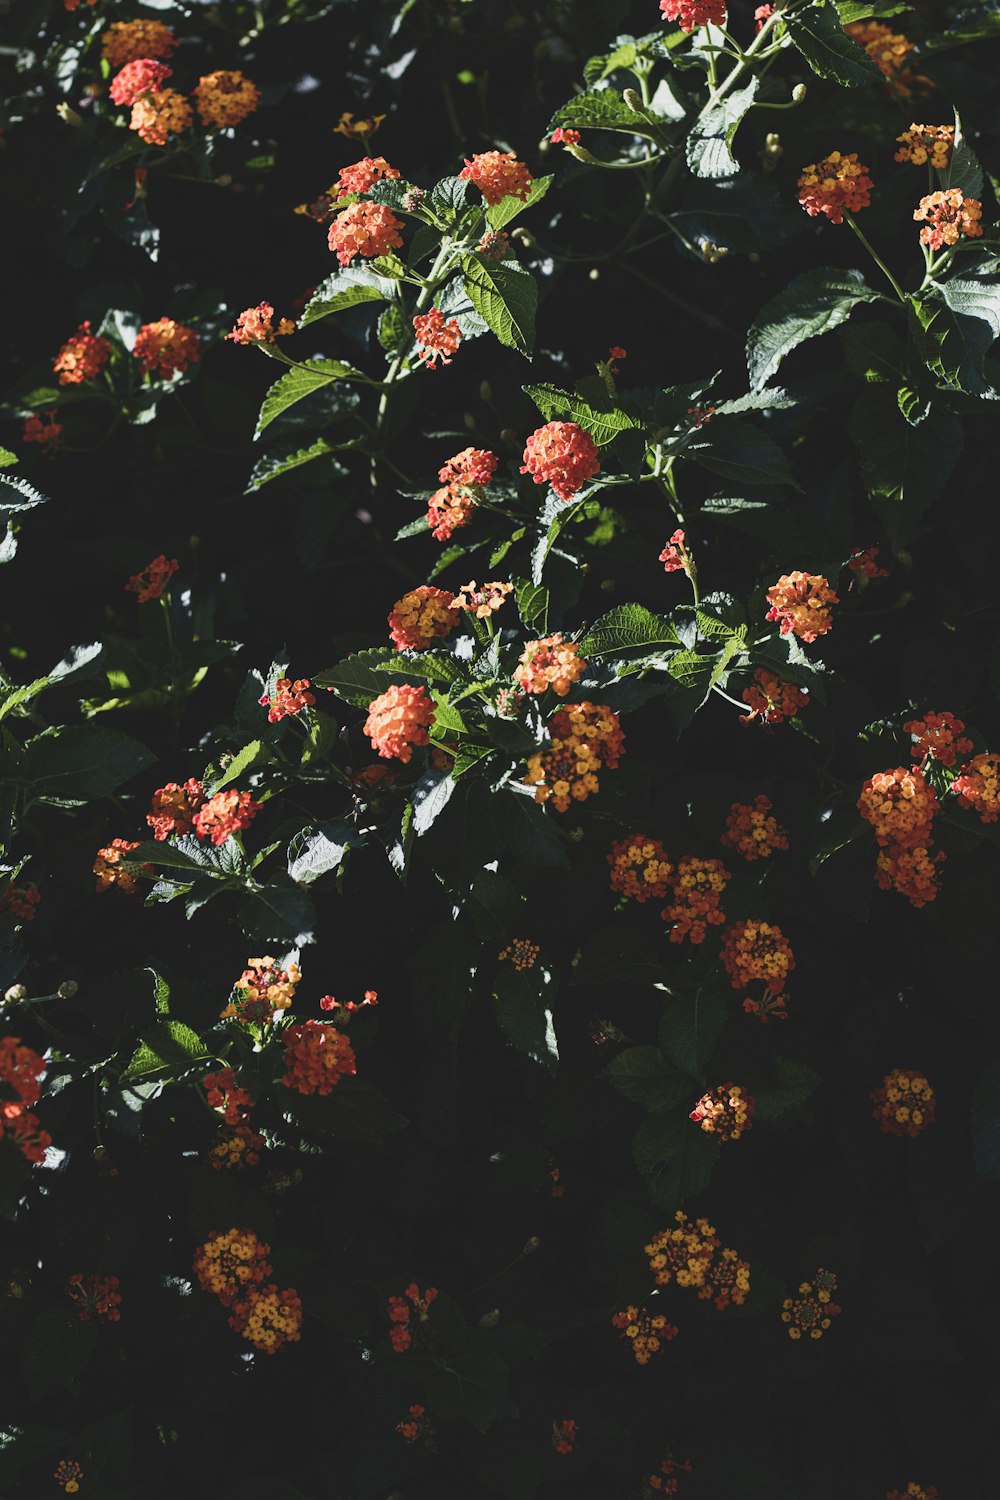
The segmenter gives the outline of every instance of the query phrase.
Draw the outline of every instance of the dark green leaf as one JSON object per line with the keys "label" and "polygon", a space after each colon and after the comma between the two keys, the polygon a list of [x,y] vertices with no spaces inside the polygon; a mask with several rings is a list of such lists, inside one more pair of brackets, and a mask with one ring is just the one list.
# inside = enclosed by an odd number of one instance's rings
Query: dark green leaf
{"label": "dark green leaf", "polygon": [[503,967],[494,985],[494,998],[498,1022],[503,1032],[516,1048],[553,1072],[557,1069],[559,1055],[551,1008],[554,1000],[555,990],[551,975],[536,963],[535,967],[520,971],[508,966]]}
{"label": "dark green leaf", "polygon": [[529,385],[522,388],[535,403],[547,420],[571,420],[588,432],[598,446],[604,446],[613,441],[621,432],[638,426],[636,419],[616,406],[610,394],[605,393],[605,401],[595,405],[579,396],[551,385]]}
{"label": "dark green leaf", "polygon": [[633,1158],[640,1173],[647,1178],[650,1192],[659,1207],[669,1213],[681,1208],[685,1200],[706,1188],[718,1155],[719,1146],[692,1122],[681,1109],[651,1113],[636,1132],[633,1143]]}
{"label": "dark green leaf", "polygon": [[55,1387],[60,1387],[73,1396],[78,1395],[80,1379],[96,1347],[96,1332],[92,1324],[80,1322],[73,1306],[67,1299],[64,1305],[49,1307],[38,1315],[27,1334],[24,1344],[22,1369],[29,1399],[38,1401]]}
{"label": "dark green leaf", "polygon": [[1000,1180],[1000,1061],[995,1061],[988,1066],[979,1078],[972,1095],[971,1127],[974,1165],[977,1172],[994,1180]]}
{"label": "dark green leaf", "polygon": [[759,86],[759,78],[752,74],[747,84],[742,88],[733,90],[715,106],[705,109],[696,121],[687,138],[686,149],[687,164],[696,177],[709,178],[733,177],[740,169],[731,149],[738,127],[753,103]]}
{"label": "dark green leaf", "polygon": [[73,725],[49,729],[29,741],[25,748],[22,774],[35,796],[88,800],[109,795],[123,783],[155,763],[156,757],[140,742],[120,732],[92,725]]}
{"label": "dark green leaf", "polygon": [[793,42],[815,73],[847,87],[852,87],[881,81],[882,76],[876,65],[864,50],[845,34],[840,12],[832,0],[813,0],[808,6],[785,13],[784,21]]}
{"label": "dark green leaf", "polygon": [[336,381],[355,377],[360,373],[351,366],[335,360],[317,359],[306,364],[289,369],[270,388],[263,402],[254,434],[255,439],[280,415],[299,401]]}
{"label": "dark green leaf", "polygon": [[704,1080],[704,1067],[711,1057],[726,1020],[728,1009],[725,998],[719,989],[701,987],[693,993],[673,994],[665,1000],[658,1035],[659,1042],[665,1056],[677,1067],[700,1083]]}
{"label": "dark green leaf", "polygon": [[608,656],[626,656],[633,653],[648,655],[659,653],[666,655],[680,646],[680,637],[669,619],[654,614],[641,604],[627,604],[616,608],[597,620],[580,643],[580,653],[586,660]]}
{"label": "dark green leaf", "polygon": [[533,346],[538,291],[534,278],[527,272],[510,264],[489,263],[466,255],[462,260],[465,288],[471,303],[501,343],[529,357]]}
{"label": "dark green leaf", "polygon": [[320,319],[367,301],[392,300],[396,294],[396,284],[393,279],[381,276],[366,266],[349,266],[331,274],[317,288],[306,307],[300,320],[300,326],[304,327]]}
{"label": "dark green leaf", "polygon": [[[854,308],[861,303],[875,300],[878,294],[867,285],[860,271],[818,268],[799,275],[761,310],[750,329],[747,340],[747,360],[752,388],[756,390],[763,387],[789,353],[805,341],[822,335],[846,321]],[[844,38],[845,42],[861,56],[866,56]]]}
{"label": "dark green leaf", "polygon": [[691,1095],[691,1081],[668,1064],[659,1048],[642,1045],[625,1048],[609,1063],[604,1072],[616,1089],[628,1099],[641,1105],[648,1111],[669,1110],[683,1103]]}

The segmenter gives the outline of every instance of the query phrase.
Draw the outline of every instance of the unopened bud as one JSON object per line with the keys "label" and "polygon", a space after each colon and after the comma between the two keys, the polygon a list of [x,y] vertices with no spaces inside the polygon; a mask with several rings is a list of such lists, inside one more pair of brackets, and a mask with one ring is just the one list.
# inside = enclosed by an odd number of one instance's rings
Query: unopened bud
{"label": "unopened bud", "polygon": [[426,197],[426,190],[417,187],[408,189],[402,199],[402,207],[411,212],[421,207]]}
{"label": "unopened bud", "polygon": [[592,267],[588,273],[588,278],[592,281],[596,281],[600,279],[600,270],[596,267]]}
{"label": "unopened bud", "polygon": [[565,149],[578,160],[587,164],[600,164],[597,158],[585,147],[578,143],[574,144],[566,144]]}
{"label": "unopened bud", "polygon": [[808,91],[806,84],[800,82],[792,89],[791,99],[794,104],[800,104],[806,99]]}
{"label": "unopened bud", "polygon": [[707,264],[713,265],[716,264],[724,258],[728,253],[728,248],[708,241],[703,241],[701,247],[702,255]]}
{"label": "unopened bud", "polygon": [[601,582],[600,586],[603,592],[613,592],[616,586],[616,580],[611,578],[604,578]]}
{"label": "unopened bud", "polygon": [[27,998],[28,992],[27,988],[22,984],[15,984],[6,990],[4,997],[5,1002],[12,1004],[17,1004]]}
{"label": "unopened bud", "polygon": [[480,384],[479,391],[480,398],[485,402],[492,402],[493,393],[491,385],[489,381],[484,379]]}
{"label": "unopened bud", "polygon": [[474,431],[476,426],[476,420],[472,413],[466,412],[463,419],[465,428],[470,431]]}
{"label": "unopened bud", "polygon": [[56,113],[63,122],[74,128],[80,127],[83,123],[81,115],[74,110],[69,104],[63,102],[56,106]]}
{"label": "unopened bud", "polygon": [[534,1235],[527,1240],[522,1252],[523,1255],[529,1255],[534,1253],[541,1247],[541,1241],[538,1236]]}
{"label": "unopened bud", "polygon": [[533,235],[525,228],[518,226],[511,233],[511,238],[517,240],[526,246],[526,248],[531,249],[535,247],[536,241]]}
{"label": "unopened bud", "polygon": [[633,88],[626,88],[623,92],[623,98],[626,105],[635,112],[644,113],[644,104],[639,94]]}
{"label": "unopened bud", "polygon": [[492,1328],[497,1326],[500,1316],[500,1311],[497,1307],[485,1313],[479,1320],[479,1326],[483,1328]]}
{"label": "unopened bud", "polygon": [[79,985],[76,981],[69,980],[63,982],[58,986],[57,993],[58,997],[65,1000],[74,998],[78,992]]}

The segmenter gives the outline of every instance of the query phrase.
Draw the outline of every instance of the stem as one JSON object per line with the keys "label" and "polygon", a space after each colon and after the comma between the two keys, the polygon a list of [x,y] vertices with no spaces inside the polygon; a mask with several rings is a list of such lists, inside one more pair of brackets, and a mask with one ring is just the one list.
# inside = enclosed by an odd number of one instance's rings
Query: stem
{"label": "stem", "polygon": [[889,281],[900,302],[906,303],[906,297],[895,278],[857,224],[851,214],[845,211],[844,218],[864,247]]}

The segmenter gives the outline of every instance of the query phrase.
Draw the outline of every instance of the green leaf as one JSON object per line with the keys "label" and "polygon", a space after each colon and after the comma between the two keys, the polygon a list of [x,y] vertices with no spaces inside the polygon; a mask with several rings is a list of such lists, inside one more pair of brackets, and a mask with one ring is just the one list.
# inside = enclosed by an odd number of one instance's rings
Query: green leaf
{"label": "green leaf", "polygon": [[718,659],[716,655],[702,654],[690,649],[683,649],[675,652],[669,659],[668,668],[669,675],[679,684],[680,691],[667,699],[666,705],[669,716],[678,733],[690,723],[698,709],[703,705],[711,691],[713,673]]}
{"label": "green leaf", "polygon": [[279,477],[317,459],[357,445],[360,439],[356,438],[334,443],[320,436],[304,446],[300,438],[292,437],[275,444],[257,460],[252,469],[245,492],[252,493]]}
{"label": "green leaf", "polygon": [[207,796],[211,796],[238,779],[254,767],[271,763],[274,758],[272,751],[259,739],[254,739],[241,749],[218,776],[210,778],[205,782],[204,789]]}
{"label": "green leaf", "polygon": [[669,1213],[681,1208],[686,1199],[703,1191],[707,1185],[718,1156],[719,1145],[691,1122],[684,1113],[677,1111],[662,1111],[649,1114],[633,1139],[633,1158],[640,1173],[647,1178],[650,1192],[659,1207]]}
{"label": "green leaf", "polygon": [[25,747],[21,775],[36,797],[77,799],[85,801],[109,795],[123,783],[155,763],[156,757],[140,742],[117,731],[91,725],[75,725],[50,728],[27,742]]}
{"label": "green leaf", "polygon": [[391,278],[381,276],[366,266],[349,266],[331,274],[317,288],[306,307],[300,320],[300,326],[304,327],[320,319],[364,302],[390,300],[396,296],[396,282]]}
{"label": "green leaf", "polygon": [[894,16],[913,9],[912,0],[837,0],[837,8],[841,21],[844,26],[870,18],[885,18]]}
{"label": "green leaf", "polygon": [[547,868],[570,868],[565,840],[556,823],[531,796],[504,789],[494,794],[490,801],[490,815],[495,835],[503,847],[529,865]]}
{"label": "green leaf", "polygon": [[329,1128],[334,1137],[347,1141],[377,1143],[388,1135],[404,1129],[408,1123],[407,1119],[392,1107],[383,1094],[373,1085],[362,1079],[350,1077],[342,1079],[330,1095],[317,1100],[329,1123]]}
{"label": "green leaf", "polygon": [[865,392],[854,406],[847,428],[858,454],[862,476],[895,549],[913,537],[918,520],[943,491],[961,453],[963,433],[959,418],[935,406],[920,426],[909,426],[899,413],[892,393],[887,388],[877,387]]}
{"label": "green leaf", "polygon": [[811,4],[797,11],[791,10],[784,15],[784,23],[794,44],[816,74],[848,88],[883,80],[880,71],[866,52],[844,33],[844,22],[836,5],[830,0],[812,0]]}
{"label": "green leaf", "polygon": [[187,1068],[197,1061],[212,1055],[192,1028],[177,1020],[162,1018],[139,1031],[141,1042],[121,1077],[125,1081],[143,1077],[155,1073]]}
{"label": "green leaf", "polygon": [[419,779],[411,794],[411,801],[414,809],[413,820],[414,833],[418,837],[427,832],[447,805],[455,789],[455,781],[449,773],[431,770]]}
{"label": "green leaf", "polygon": [[957,108],[954,113],[955,140],[948,166],[944,171],[937,173],[942,189],[958,188],[965,196],[981,200],[984,181],[982,167],[965,134]]}
{"label": "green leaf", "polygon": [[721,178],[734,176],[741,169],[731,150],[738,127],[753,103],[759,87],[759,78],[753,74],[744,88],[734,90],[718,104],[706,110],[699,116],[689,134],[686,143],[686,156],[688,167],[697,178]]}
{"label": "green leaf", "polygon": [[789,484],[794,483],[786,455],[774,440],[750,424],[732,416],[717,415],[685,443],[684,454],[709,470],[736,484]]}
{"label": "green leaf", "polygon": [[517,585],[516,592],[517,607],[523,624],[528,629],[535,627],[544,632],[546,628],[546,622],[549,605],[549,590],[543,585],[534,583],[529,580],[520,580]]}
{"label": "green leaf", "polygon": [[607,406],[598,407],[583,398],[550,385],[522,386],[525,393],[533,400],[547,420],[571,420],[588,432],[598,446],[604,446],[611,442],[623,431],[638,427],[636,419],[616,406],[610,394],[606,395]]}
{"label": "green leaf", "polygon": [[238,920],[245,935],[259,940],[284,942],[297,947],[315,940],[316,911],[310,896],[298,886],[273,883],[251,893],[239,908]]}
{"label": "green leaf", "polygon": [[358,707],[367,708],[376,697],[385,692],[390,684],[390,675],[399,661],[399,653],[390,648],[382,647],[356,653],[332,668],[316,673],[313,679],[319,686],[332,690],[336,695]]}
{"label": "green leaf", "polygon": [[534,278],[524,270],[509,264],[490,264],[471,256],[463,256],[462,263],[465,289],[471,303],[501,343],[528,357],[532,351],[538,291]]}
{"label": "green leaf", "polygon": [[1000,333],[1000,279],[956,278],[935,288],[931,296],[911,302],[921,333],[921,350],[928,368],[944,385],[970,394],[997,398],[984,374],[985,357]]}
{"label": "green leaf", "polygon": [[807,1066],[787,1056],[777,1055],[773,1058],[774,1083],[755,1089],[756,1116],[764,1120],[774,1120],[801,1109],[822,1082],[820,1076]]}
{"label": "green leaf", "polygon": [[615,608],[597,620],[580,643],[580,654],[587,660],[608,656],[667,654],[680,646],[680,638],[676,629],[669,619],[656,615],[642,605],[627,604]]}
{"label": "green leaf", "polygon": [[906,350],[894,330],[885,321],[867,320],[861,323],[852,323],[842,328],[839,336],[847,363],[852,372],[868,384],[887,383],[897,384],[905,380],[907,371]]}
{"label": "green leaf", "polygon": [[288,875],[299,885],[309,885],[319,878],[340,868],[350,848],[362,846],[364,837],[356,833],[344,821],[332,821],[301,830],[288,844]]}
{"label": "green leaf", "polygon": [[0,468],[16,465],[19,461],[18,456],[0,443]]}
{"label": "green leaf", "polygon": [[360,373],[351,366],[335,360],[318,359],[288,370],[269,389],[262,405],[254,435],[255,440],[278,417],[297,402],[336,381],[357,378]]}
{"label": "green leaf", "polygon": [[559,1059],[558,1046],[552,1018],[552,1008],[555,992],[554,982],[548,971],[539,967],[518,971],[511,967],[503,967],[493,987],[497,1019],[502,1031],[515,1047],[552,1072],[556,1071]]}
{"label": "green leaf", "polygon": [[1000,1180],[1000,1061],[993,1061],[980,1076],[972,1094],[971,1129],[975,1170],[982,1175],[995,1180]]}
{"label": "green leaf", "polygon": [[751,327],[747,339],[747,360],[752,388],[758,390],[764,386],[788,354],[805,341],[820,336],[845,322],[857,304],[876,300],[878,294],[865,283],[860,271],[829,268],[818,268],[800,274],[780,293],[764,306]]}
{"label": "green leaf", "polygon": [[692,994],[684,993],[672,995],[665,1002],[657,1038],[664,1055],[677,1067],[700,1084],[704,1081],[704,1068],[712,1055],[727,1018],[728,1010],[725,998],[720,990],[702,986]]}
{"label": "green leaf", "polygon": [[612,88],[590,90],[573,98],[553,115],[548,128],[549,133],[558,126],[578,128],[596,128],[652,137],[653,131],[648,118],[626,104],[621,93]]}
{"label": "green leaf", "polygon": [[554,178],[550,175],[533,180],[527,200],[507,194],[499,203],[486,208],[486,221],[491,231],[499,231],[524,211],[534,206],[545,196]]}
{"label": "green leaf", "polygon": [[683,1103],[691,1094],[691,1080],[667,1064],[659,1048],[646,1045],[628,1047],[618,1054],[604,1069],[605,1075],[624,1097],[643,1106],[648,1111],[669,1110]]}
{"label": "green leaf", "polygon": [[79,1395],[80,1379],[96,1348],[97,1336],[93,1323],[83,1323],[74,1314],[68,1299],[64,1305],[49,1307],[39,1314],[26,1334],[23,1347],[23,1373],[29,1399],[36,1402],[55,1387],[60,1387],[74,1397]]}
{"label": "green leaf", "polygon": [[517,1417],[518,1409],[511,1399],[508,1388],[509,1366],[501,1356],[490,1348],[490,1330],[471,1329],[460,1353],[449,1354],[445,1362],[431,1364],[425,1376],[425,1387],[428,1405],[441,1419],[464,1418],[481,1432],[485,1432],[499,1419]]}

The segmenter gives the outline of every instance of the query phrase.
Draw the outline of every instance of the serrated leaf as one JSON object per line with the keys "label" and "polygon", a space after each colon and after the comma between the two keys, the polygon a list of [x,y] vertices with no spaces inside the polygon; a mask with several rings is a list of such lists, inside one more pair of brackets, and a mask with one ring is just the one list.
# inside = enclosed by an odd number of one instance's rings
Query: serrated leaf
{"label": "serrated leaf", "polygon": [[622,432],[640,426],[635,418],[614,405],[613,398],[607,394],[607,409],[597,407],[581,397],[551,385],[530,385],[521,388],[535,403],[546,420],[571,420],[588,432],[598,446],[604,446],[611,442]]}
{"label": "serrated leaf", "polygon": [[289,877],[299,885],[309,885],[322,876],[339,869],[349,849],[361,846],[364,842],[363,836],[354,832],[344,821],[334,821],[301,830],[289,843],[287,852]]}
{"label": "serrated leaf", "polygon": [[784,15],[784,23],[794,44],[816,74],[825,79],[831,79],[847,88],[881,81],[882,75],[866,51],[845,34],[843,21],[834,0],[811,0],[810,4],[797,11],[792,10]]}
{"label": "serrated leaf", "polygon": [[349,266],[331,274],[317,288],[302,314],[299,326],[304,327],[320,319],[364,302],[391,300],[396,296],[396,283],[392,278],[384,277],[365,266]]}
{"label": "serrated leaf", "polygon": [[304,445],[300,438],[291,437],[275,444],[255,462],[244,493],[253,493],[275,479],[316,460],[357,445],[359,437],[339,442],[331,442],[323,437],[319,437]]}
{"label": "serrated leaf", "polygon": [[449,773],[434,770],[426,773],[417,783],[410,795],[414,811],[413,818],[413,831],[418,837],[427,832],[447,805],[455,789],[455,781]]}
{"label": "serrated leaf", "polygon": [[360,373],[351,366],[335,360],[318,359],[288,370],[269,389],[261,407],[254,435],[256,440],[274,420],[298,402],[337,381],[359,377]]}
{"label": "serrated leaf", "polygon": [[604,1070],[605,1075],[623,1096],[651,1111],[671,1109],[685,1101],[691,1093],[691,1081],[668,1064],[659,1048],[646,1045],[627,1047],[613,1059]]}
{"label": "serrated leaf", "polygon": [[957,108],[954,112],[954,142],[947,169],[937,173],[942,189],[959,189],[965,196],[981,200],[984,181],[982,167],[965,134]]}
{"label": "serrated leaf", "polygon": [[505,196],[499,203],[489,206],[486,211],[486,219],[490,229],[495,232],[502,229],[525,210],[535,206],[546,194],[552,183],[553,177],[550,175],[533,179],[529,193],[526,199],[510,195]]}
{"label": "serrated leaf", "polygon": [[763,1120],[779,1119],[802,1108],[821,1083],[821,1077],[807,1066],[787,1056],[776,1055],[773,1060],[774,1082],[764,1086],[758,1086],[754,1094],[757,1116]]}
{"label": "serrated leaf", "polygon": [[792,484],[793,480],[786,455],[774,440],[750,424],[732,416],[717,415],[685,443],[684,454],[712,472],[737,484]]}
{"label": "serrated leaf", "polygon": [[612,88],[590,90],[575,97],[556,111],[549,124],[549,133],[558,126],[577,128],[595,128],[624,132],[635,135],[653,136],[649,120],[626,104],[621,93]]}
{"label": "serrated leaf", "polygon": [[399,660],[398,653],[390,648],[374,648],[353,655],[335,666],[315,674],[313,680],[320,686],[330,689],[338,696],[359,707],[367,708],[376,697],[386,691],[391,681],[390,676]]}
{"label": "serrated leaf", "polygon": [[206,780],[204,789],[207,796],[212,796],[218,791],[234,782],[251,769],[259,765],[270,763],[274,757],[269,747],[265,747],[261,739],[256,739],[241,748],[219,775]]}
{"label": "serrated leaf", "polygon": [[155,763],[156,757],[140,742],[117,731],[89,725],[72,725],[50,728],[26,743],[20,774],[36,797],[67,797],[88,800],[109,795],[126,781]]}
{"label": "serrated leaf", "polygon": [[284,942],[290,946],[300,946],[315,941],[316,910],[310,896],[298,886],[273,883],[252,892],[238,910],[238,920],[245,935],[259,940]]}
{"label": "serrated leaf", "polygon": [[752,389],[761,389],[776,371],[784,358],[803,342],[822,335],[846,321],[855,307],[861,303],[876,300],[878,294],[868,286],[860,272],[830,268],[818,268],[799,275],[761,310],[750,329],[747,340],[747,360]]}
{"label": "serrated leaf", "polygon": [[491,264],[471,256],[464,256],[461,261],[465,289],[471,303],[501,343],[528,357],[533,349],[538,291],[534,278],[527,272],[509,263]]}
{"label": "serrated leaf", "polygon": [[587,660],[607,656],[650,655],[660,652],[666,654],[681,646],[680,638],[675,627],[669,619],[655,614],[641,604],[627,604],[615,608],[597,620],[579,644],[580,654]]}
{"label": "serrated leaf", "polygon": [[640,1173],[647,1178],[649,1189],[657,1205],[666,1212],[677,1211],[688,1198],[705,1190],[718,1156],[719,1147],[708,1135],[690,1122],[684,1112],[671,1110],[651,1113],[639,1128],[633,1140],[633,1158]]}
{"label": "serrated leaf", "polygon": [[753,74],[744,88],[733,90],[718,104],[703,111],[689,133],[686,144],[686,156],[688,167],[697,178],[724,178],[736,175],[741,168],[732,153],[732,144],[740,124],[753,103],[759,87],[759,78]]}
{"label": "serrated leaf", "polygon": [[556,986],[547,970],[537,967],[521,971],[506,966],[501,971],[494,985],[494,999],[497,1019],[501,1029],[514,1046],[550,1071],[555,1073],[559,1060],[559,1051],[551,1014]]}
{"label": "serrated leaf", "polygon": [[529,580],[522,580],[517,585],[516,594],[517,606],[522,621],[526,628],[530,629],[536,626],[544,633],[549,605],[549,590],[543,585],[534,583]]}
{"label": "serrated leaf", "polygon": [[857,451],[863,478],[894,547],[901,546],[914,535],[916,523],[945,487],[962,451],[962,424],[956,416],[935,406],[919,427],[909,426],[898,412],[893,394],[881,386],[867,391],[854,406],[847,427]]}
{"label": "serrated leaf", "polygon": [[141,1042],[121,1077],[123,1081],[134,1080],[151,1074],[186,1068],[198,1060],[211,1055],[195,1030],[175,1019],[162,1018],[139,1031]]}

